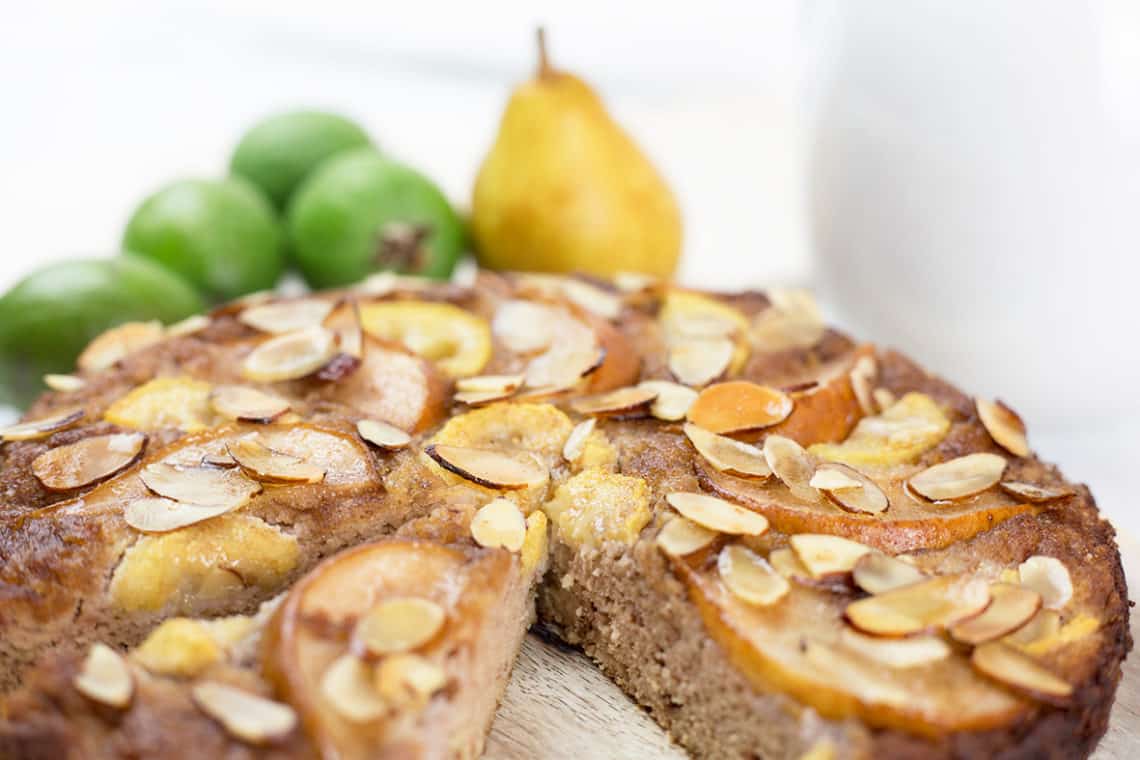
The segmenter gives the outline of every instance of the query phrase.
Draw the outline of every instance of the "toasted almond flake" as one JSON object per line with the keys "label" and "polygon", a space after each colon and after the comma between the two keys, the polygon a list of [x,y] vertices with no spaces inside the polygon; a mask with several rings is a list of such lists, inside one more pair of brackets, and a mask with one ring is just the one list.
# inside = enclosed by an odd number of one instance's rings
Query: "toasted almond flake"
{"label": "toasted almond flake", "polygon": [[241,368],[243,376],[256,382],[275,382],[300,378],[315,372],[327,363],[336,354],[336,343],[333,333],[324,327],[316,326],[294,332],[276,336],[260,344],[246,356]]}
{"label": "toasted almond flake", "polygon": [[1006,466],[1006,460],[1000,456],[988,453],[974,453],[931,466],[911,477],[908,482],[911,489],[920,495],[934,501],[961,499],[981,492],[997,484]]}
{"label": "toasted almond flake", "polygon": [[971,663],[979,672],[1004,684],[1037,699],[1055,704],[1065,704],[1072,695],[1073,687],[1028,657],[1002,642],[992,641],[981,645],[975,648],[971,656]]}
{"label": "toasted almond flake", "polygon": [[74,375],[66,374],[45,374],[43,377],[44,384],[50,389],[59,392],[69,393],[78,391],[86,386],[86,381],[82,378]]}
{"label": "toasted almond flake", "polygon": [[229,469],[237,466],[236,461],[226,452],[205,454],[197,464],[204,466]]}
{"label": "toasted almond flake", "polygon": [[623,305],[620,297],[584,281],[570,278],[562,279],[561,288],[563,296],[572,303],[589,312],[608,320],[614,320],[620,315]]}
{"label": "toasted almond flake", "polygon": [[849,374],[851,386],[857,401],[864,415],[869,416],[878,414],[880,410],[873,396],[872,388],[878,374],[878,367],[874,357],[863,355],[855,362]]}
{"label": "toasted almond flake", "polygon": [[250,387],[235,385],[222,385],[214,388],[210,395],[210,401],[215,411],[227,418],[243,421],[262,423],[271,422],[288,412],[291,407],[288,401],[280,397]]}
{"label": "toasted almond flake", "polygon": [[657,397],[656,392],[638,387],[625,387],[604,393],[581,397],[570,403],[571,408],[580,414],[598,416],[629,416],[647,413],[649,406]]}
{"label": "toasted almond flake", "polygon": [[718,535],[717,531],[710,530],[682,516],[678,515],[664,524],[656,539],[657,546],[668,556],[682,557],[697,551],[709,545]]}
{"label": "toasted almond flake", "polygon": [[660,281],[651,275],[639,272],[620,271],[616,273],[612,280],[616,288],[624,293],[637,293],[654,288]]}
{"label": "toasted almond flake", "polygon": [[97,372],[108,368],[133,353],[156,343],[164,337],[164,326],[157,320],[147,322],[126,322],[110,329],[93,339],[81,353],[77,359],[77,367],[83,372]]}
{"label": "toasted almond flake", "polygon": [[679,341],[670,347],[668,355],[668,367],[676,379],[684,385],[698,387],[706,385],[722,376],[729,367],[735,348],[734,341],[724,337],[686,339]]}
{"label": "toasted almond flake", "polygon": [[486,375],[461,378],[456,380],[456,391],[463,393],[481,393],[509,395],[521,387],[525,379],[525,374],[511,374],[509,375]]}
{"label": "toasted almond flake", "polygon": [[877,408],[881,411],[893,406],[897,400],[895,394],[888,389],[880,387],[875,389],[872,394],[873,399]]}
{"label": "toasted almond flake", "polygon": [[388,656],[375,667],[375,688],[387,704],[397,709],[414,708],[420,707],[434,694],[442,689],[447,683],[447,676],[442,667],[422,656],[410,653]]}
{"label": "toasted almond flake", "polygon": [[999,484],[1001,489],[1012,496],[1033,503],[1044,503],[1070,497],[1076,493],[1073,489],[1063,486],[1040,486],[1028,483],[1013,481],[1004,481]]}
{"label": "toasted almond flake", "polygon": [[315,483],[323,480],[326,473],[325,469],[309,462],[302,458],[274,450],[266,446],[253,436],[245,436],[227,444],[226,450],[246,475],[258,481],[268,483]]}
{"label": "toasted almond flake", "polygon": [[596,425],[596,418],[591,417],[575,426],[571,431],[563,447],[562,454],[565,460],[572,463],[577,461],[582,456],[586,442]]}
{"label": "toasted almond flake", "polygon": [[878,594],[923,581],[927,578],[926,574],[913,565],[900,558],[874,551],[863,555],[856,562],[852,570],[853,580],[858,587],[871,594]]}
{"label": "toasted almond flake", "polygon": [[203,712],[223,726],[232,736],[252,744],[262,744],[283,738],[294,730],[297,723],[296,712],[289,706],[220,682],[202,681],[192,687],[191,694],[194,702]]}
{"label": "toasted almond flake", "polygon": [[74,426],[85,417],[85,410],[79,409],[64,412],[35,420],[14,424],[0,429],[0,440],[7,441],[16,441],[33,440],[47,437],[54,433]]}
{"label": "toasted almond flake", "polygon": [[794,407],[794,401],[786,393],[774,388],[746,381],[731,381],[710,386],[702,391],[690,409],[688,416],[691,421],[717,434],[731,434],[762,429],[780,423],[790,415]]}
{"label": "toasted almond flake", "polygon": [[708,529],[728,534],[760,536],[768,530],[768,520],[760,514],[721,499],[703,494],[686,492],[673,492],[666,496],[668,503],[685,517]]}
{"label": "toasted almond flake", "polygon": [[480,406],[509,399],[516,391],[467,391],[465,392],[457,392],[454,396],[454,401],[471,406]]}
{"label": "toasted almond flake", "polygon": [[406,447],[411,441],[411,436],[403,430],[383,421],[371,419],[362,419],[357,422],[356,426],[358,434],[364,440],[383,449],[394,450]]}
{"label": "toasted almond flake", "polygon": [[119,653],[102,643],[96,643],[91,646],[73,683],[76,689],[86,697],[101,704],[120,709],[124,708],[130,703],[134,689],[134,681],[129,667],[125,659]]}
{"label": "toasted almond flake", "polygon": [[767,292],[771,305],[753,318],[750,335],[753,346],[760,351],[778,351],[793,348],[806,348],[816,345],[822,338],[826,329],[825,323],[812,295],[808,291],[793,289],[772,289]]}
{"label": "toasted almond flake", "polygon": [[757,478],[769,478],[772,472],[762,451],[756,447],[727,437],[714,434],[692,423],[686,423],[683,429],[686,435],[699,454],[714,467],[718,470],[741,476]]}
{"label": "toasted almond flake", "polygon": [[503,453],[481,449],[435,444],[425,447],[425,453],[447,470],[465,479],[488,488],[514,490],[535,486],[548,480],[548,473],[533,454],[527,452]]}
{"label": "toasted almond flake", "polygon": [[596,371],[604,361],[606,351],[597,345],[581,348],[568,347],[564,348],[556,347],[532,360],[527,367],[525,386],[530,389],[571,388],[579,381]]}
{"label": "toasted almond flake", "polygon": [[[337,349],[342,356],[351,359],[362,360],[364,351],[364,334],[359,303],[354,297],[346,297],[334,306],[322,322],[323,326],[333,333]],[[352,364],[342,358],[341,364]]]}
{"label": "toasted almond flake", "polygon": [[678,421],[685,418],[689,409],[698,396],[697,392],[686,386],[674,382],[653,380],[640,382],[637,387],[651,391],[657,394],[650,407],[650,412],[653,417],[667,421]]}
{"label": "toasted almond flake", "polygon": [[881,636],[906,636],[925,631],[948,627],[980,613],[990,602],[989,585],[984,579],[967,574],[938,576],[849,603],[845,611],[846,618],[852,625],[866,633]]}
{"label": "toasted almond flake", "polygon": [[787,547],[771,550],[768,557],[768,561],[773,568],[784,577],[802,582],[810,582],[814,581],[810,573],[792,549]]}
{"label": "toasted almond flake", "polygon": [[170,325],[165,328],[165,337],[180,337],[193,334],[202,331],[211,325],[212,321],[209,316],[202,314],[196,314],[183,319]]}
{"label": "toasted almond flake", "polygon": [[[809,483],[818,489],[833,503],[848,512],[864,514],[880,514],[889,508],[890,502],[884,491],[872,480],[851,467],[840,463],[824,463],[819,466]],[[838,488],[830,487],[832,483],[838,483]],[[848,486],[849,482],[854,482],[854,486]]]}
{"label": "toasted almond flake", "polygon": [[859,558],[872,551],[870,547],[843,537],[826,534],[798,534],[790,537],[789,542],[801,563],[807,568],[813,578],[820,579],[845,575],[851,572]]}
{"label": "toasted almond flake", "polygon": [[353,634],[355,645],[362,653],[373,656],[380,656],[414,650],[432,640],[444,627],[447,612],[437,603],[428,599],[416,597],[399,597],[383,601],[375,605],[358,621]]}
{"label": "toasted almond flake", "polygon": [[321,694],[340,716],[352,722],[363,723],[377,719],[385,713],[387,707],[384,701],[374,688],[372,668],[351,654],[344,654],[333,661],[324,672],[320,681]]}
{"label": "toasted almond flake", "polygon": [[242,311],[238,318],[243,323],[260,331],[275,334],[283,334],[321,325],[333,308],[333,304],[327,301],[312,299],[300,299],[253,306]]}
{"label": "toasted almond flake", "polygon": [[767,463],[775,476],[787,486],[796,497],[814,502],[818,499],[816,490],[810,484],[816,468],[816,463],[812,455],[795,441],[780,435],[769,435],[764,439],[763,452]]}
{"label": "toasted almond flake", "polygon": [[123,469],[135,461],[146,442],[146,436],[140,433],[117,433],[88,438],[51,449],[39,455],[32,463],[32,471],[45,488],[54,491],[67,491],[85,486],[107,477]]}
{"label": "toasted almond flake", "polygon": [[1005,636],[1019,628],[1029,621],[1041,607],[1041,596],[1031,589],[1016,585],[995,582],[990,588],[992,600],[990,604],[981,614],[954,625],[949,631],[956,640],[969,645],[976,645]]}
{"label": "toasted almond flake", "polygon": [[790,584],[767,561],[742,545],[731,544],[723,548],[719,554],[717,562],[718,572],[723,583],[734,596],[751,605],[766,606],[773,604],[785,596],[790,591]]}
{"label": "toasted almond flake", "polygon": [[493,334],[510,352],[524,354],[538,353],[551,346],[555,336],[554,325],[562,317],[558,310],[546,305],[522,300],[511,300],[503,303],[497,307],[491,325]]}
{"label": "toasted almond flake", "polygon": [[162,463],[149,464],[139,472],[139,477],[148,488],[158,495],[189,504],[223,506],[235,509],[244,505],[256,494],[261,491],[261,485],[243,475],[239,470],[229,470],[210,467],[185,467]]}
{"label": "toasted almond flake", "polygon": [[978,415],[991,438],[1003,448],[1015,456],[1022,457],[1029,456],[1030,452],[1024,422],[1013,410],[1000,401],[993,401],[977,398],[975,404]]}
{"label": "toasted almond flake", "polygon": [[1064,563],[1053,557],[1036,555],[1029,558],[1019,565],[1018,571],[1021,584],[1037,592],[1042,598],[1044,608],[1061,610],[1073,596],[1073,588],[1070,574]]}
{"label": "toasted almond flake", "polygon": [[1038,641],[1046,640],[1057,635],[1061,627],[1060,622],[1060,614],[1055,610],[1042,608],[1028,621],[1015,631],[1003,637],[1002,641],[1018,648],[1023,648],[1031,645]]}
{"label": "toasted almond flake", "polygon": [[161,533],[179,529],[233,511],[234,507],[227,504],[219,505],[204,505],[181,502],[162,497],[148,497],[133,500],[127,504],[124,510],[124,520],[131,527],[142,532],[151,533]]}
{"label": "toasted almond flake", "polygon": [[738,321],[723,313],[709,310],[703,311],[679,311],[671,315],[667,327],[667,331],[674,336],[683,339],[696,339],[729,338],[739,331],[740,326]]}
{"label": "toasted almond flake", "polygon": [[935,636],[919,636],[903,639],[886,639],[863,635],[853,630],[844,628],[840,633],[841,644],[859,654],[894,669],[906,669],[930,664],[947,658],[951,653],[951,647],[943,640]]}
{"label": "toasted almond flake", "polygon": [[481,507],[471,520],[470,531],[473,538],[481,546],[489,548],[503,548],[511,552],[520,552],[525,539],[526,531],[525,518],[516,504],[508,499],[498,498]]}

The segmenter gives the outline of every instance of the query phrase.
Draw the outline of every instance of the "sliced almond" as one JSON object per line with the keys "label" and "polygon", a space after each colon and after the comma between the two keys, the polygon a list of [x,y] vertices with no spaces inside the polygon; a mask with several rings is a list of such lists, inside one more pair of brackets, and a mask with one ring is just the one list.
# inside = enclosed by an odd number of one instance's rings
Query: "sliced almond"
{"label": "sliced almond", "polygon": [[600,346],[592,345],[584,348],[558,347],[533,359],[527,367],[525,386],[532,389],[569,388],[598,369],[604,360],[605,352]]}
{"label": "sliced almond", "polygon": [[979,615],[954,625],[950,630],[951,635],[960,642],[971,645],[976,645],[1002,637],[1016,630],[1028,622],[1041,607],[1041,597],[1037,592],[1022,586],[995,582],[990,588],[992,600],[990,605]]}
{"label": "sliced almond", "polygon": [[[825,463],[820,465],[809,482],[828,498],[832,503],[849,512],[864,514],[881,514],[889,508],[890,502],[884,491],[873,481],[853,468],[839,463]],[[854,486],[848,485],[853,482]]]}
{"label": "sliced almond", "polygon": [[196,314],[183,319],[170,325],[165,328],[165,337],[180,337],[193,334],[202,331],[211,325],[212,321],[209,316],[202,314]]}
{"label": "sliced almond", "polygon": [[675,492],[667,495],[667,502],[685,517],[710,530],[735,535],[745,535],[760,536],[768,530],[768,520],[760,514],[721,499],[703,494],[684,492]]}
{"label": "sliced almond", "polygon": [[235,469],[221,469],[210,467],[185,467],[162,463],[154,463],[140,470],[139,477],[150,490],[157,494],[174,500],[191,504],[221,506],[236,509],[244,505],[255,495],[261,491],[261,486]]}
{"label": "sliced almond", "polygon": [[722,549],[718,556],[717,566],[720,577],[725,586],[733,595],[751,605],[766,606],[773,604],[785,596],[791,590],[788,581],[782,576],[764,559],[742,545],[730,544]]}
{"label": "sliced almond", "polygon": [[967,497],[981,492],[997,484],[1006,466],[1006,460],[1000,456],[988,453],[974,453],[931,466],[911,477],[909,481],[910,488],[922,496],[933,501],[953,500]]}
{"label": "sliced almond", "polygon": [[78,391],[86,386],[86,381],[82,378],[74,375],[64,374],[45,374],[43,377],[44,384],[50,389],[59,392],[69,393]]}
{"label": "sliced almond", "polygon": [[243,376],[256,382],[274,382],[301,378],[317,371],[331,359],[337,351],[334,334],[324,327],[316,326],[271,338],[254,348],[243,361],[241,369]]}
{"label": "sliced almond", "polygon": [[756,447],[730,438],[712,433],[692,423],[685,423],[684,432],[698,453],[717,470],[741,476],[757,478],[769,478],[772,472],[762,451]]}
{"label": "sliced almond", "polygon": [[140,433],[118,433],[88,438],[69,444],[51,449],[39,455],[32,463],[32,471],[46,489],[54,491],[64,491],[80,488],[110,476],[134,462],[140,453],[146,441],[146,436]]}
{"label": "sliced almond", "polygon": [[736,345],[731,339],[723,337],[712,337],[708,338],[691,338],[676,342],[668,351],[668,367],[676,379],[684,385],[698,387],[703,386],[721,377],[729,367]]}
{"label": "sliced almond", "polygon": [[816,462],[809,452],[792,439],[777,435],[769,435],[764,439],[763,452],[767,463],[774,474],[781,481],[799,498],[811,501],[817,500],[817,492],[810,484],[816,468]]}
{"label": "sliced almond", "polygon": [[1037,555],[1030,557],[1019,565],[1018,571],[1021,584],[1039,594],[1042,599],[1043,606],[1049,609],[1062,609],[1073,596],[1073,588],[1070,574],[1064,563],[1053,557]]}
{"label": "sliced almond", "polygon": [[857,628],[869,634],[894,637],[907,636],[925,631],[948,627],[981,613],[990,602],[989,584],[983,579],[968,574],[939,576],[859,600],[846,605],[845,615],[849,622]]}
{"label": "sliced almond", "polygon": [[33,440],[47,437],[56,432],[72,427],[81,421],[86,416],[83,409],[71,410],[35,420],[13,424],[0,429],[0,440],[7,441],[14,441]]}
{"label": "sliced almond", "polygon": [[691,554],[709,545],[718,535],[717,531],[710,530],[682,516],[678,515],[666,522],[657,536],[656,541],[657,546],[666,554],[670,556],[681,557]]}
{"label": "sliced almond", "polygon": [[603,289],[581,280],[570,278],[566,278],[561,281],[561,290],[564,297],[572,303],[589,312],[608,320],[614,320],[620,315],[623,305],[620,297]]}
{"label": "sliced almond", "polygon": [[86,697],[101,704],[120,709],[124,708],[130,703],[134,689],[134,681],[128,664],[121,654],[102,643],[96,643],[91,646],[73,683],[76,689]]}
{"label": "sliced almond", "polygon": [[657,394],[650,407],[650,412],[655,418],[667,421],[678,421],[685,418],[689,409],[698,396],[697,392],[687,386],[668,381],[654,381],[642,381],[637,387],[651,391]]}
{"label": "sliced almond", "polygon": [[259,423],[269,423],[287,413],[291,407],[288,401],[278,396],[245,386],[233,385],[222,385],[214,388],[210,395],[210,401],[215,411],[227,418],[236,420]]}
{"label": "sliced almond", "polygon": [[823,337],[826,327],[819,309],[809,291],[794,289],[774,289],[767,292],[771,305],[754,317],[751,328],[751,342],[758,351],[779,351],[794,348],[806,348],[816,345]]}
{"label": "sliced almond", "polygon": [[446,619],[446,612],[442,606],[430,600],[417,597],[400,597],[387,600],[373,606],[358,622],[353,633],[354,642],[361,652],[373,656],[379,656],[410,651],[422,646],[434,638],[443,627]]}
{"label": "sliced almond", "polygon": [[325,469],[298,457],[271,449],[252,436],[244,436],[226,445],[226,450],[244,472],[257,481],[269,483],[314,483],[322,481],[325,476]]}
{"label": "sliced almond", "polygon": [[222,515],[234,510],[229,504],[217,505],[204,505],[182,502],[162,497],[149,497],[132,500],[124,509],[124,520],[131,527],[142,532],[151,533],[160,533],[172,531]]}
{"label": "sliced almond", "polygon": [[353,359],[362,360],[364,350],[364,332],[362,324],[359,302],[354,298],[348,297],[338,303],[323,320],[322,324],[334,334],[336,346],[341,356]]}
{"label": "sliced almond", "polygon": [[878,366],[873,356],[863,355],[854,364],[849,374],[851,386],[860,408],[864,415],[869,416],[878,414],[880,410],[874,398],[872,389],[878,374]]}
{"label": "sliced almond", "polygon": [[860,655],[893,669],[906,669],[926,665],[943,660],[951,654],[951,647],[942,639],[935,636],[919,636],[903,639],[885,639],[861,634],[853,630],[844,628],[841,632],[840,639],[844,646]]}
{"label": "sliced almond", "polygon": [[488,375],[460,378],[456,380],[456,391],[463,393],[483,393],[490,394],[495,393],[507,396],[520,388],[525,380],[525,375],[519,374],[511,375]]}
{"label": "sliced almond", "polygon": [[314,299],[301,299],[253,306],[242,311],[238,318],[243,323],[260,331],[275,334],[283,334],[321,325],[333,308],[332,302]]}
{"label": "sliced almond", "polygon": [[447,470],[465,479],[488,488],[512,490],[521,489],[540,484],[547,480],[549,474],[533,454],[527,452],[503,453],[481,449],[435,444],[425,447],[425,453]]}
{"label": "sliced almond", "polygon": [[730,434],[762,429],[780,423],[790,415],[794,407],[794,403],[790,396],[778,389],[746,381],[731,381],[710,386],[701,392],[689,411],[689,420],[717,434]]}
{"label": "sliced almond", "polygon": [[779,573],[786,578],[809,583],[814,581],[809,571],[791,548],[783,547],[770,551],[768,558],[769,564]]}
{"label": "sliced almond", "polygon": [[481,406],[492,403],[505,400],[515,394],[514,390],[508,391],[470,391],[458,392],[453,396],[456,402],[465,404],[471,406]]}
{"label": "sliced almond", "polygon": [[406,653],[388,656],[375,667],[375,688],[388,705],[398,710],[421,707],[433,694],[443,689],[447,682],[446,672],[437,664],[419,655]]}
{"label": "sliced almond", "polygon": [[289,706],[220,682],[202,681],[192,687],[191,694],[194,702],[202,711],[222,725],[232,736],[252,744],[262,744],[281,739],[293,731],[297,723],[297,715]]}
{"label": "sliced almond", "polygon": [[993,641],[981,645],[975,648],[971,656],[971,662],[976,669],[983,674],[1030,696],[1050,703],[1063,705],[1067,703],[1073,692],[1072,686],[1015,649],[1001,642]]}
{"label": "sliced almond", "polygon": [[394,450],[406,447],[411,441],[411,436],[403,430],[383,421],[371,419],[362,419],[357,422],[356,427],[358,433],[363,440],[386,450]]}
{"label": "sliced almond", "polygon": [[1062,486],[1040,486],[1028,483],[1013,481],[1004,481],[999,484],[1001,489],[1012,496],[1033,503],[1044,503],[1070,497],[1076,493],[1073,489]]}
{"label": "sliced almond", "polygon": [[554,339],[553,325],[560,318],[558,310],[546,305],[522,300],[511,300],[499,305],[492,320],[492,333],[511,352],[521,354],[530,354],[542,351],[549,347]]}
{"label": "sliced almond", "polygon": [[881,411],[893,406],[897,400],[895,394],[888,389],[880,387],[881,388],[875,388],[872,394],[876,407]]}
{"label": "sliced almond", "polygon": [[377,719],[385,713],[387,706],[374,687],[372,668],[351,654],[344,654],[333,661],[322,675],[320,683],[321,694],[339,715],[352,722],[363,723]]}
{"label": "sliced almond", "polygon": [[562,450],[563,458],[568,462],[576,462],[582,456],[586,442],[596,425],[596,418],[591,417],[575,426],[568,436]]}
{"label": "sliced almond", "polygon": [[123,323],[104,332],[90,342],[77,359],[77,367],[83,372],[97,372],[108,368],[133,353],[156,343],[164,337],[164,329],[160,321]]}
{"label": "sliced almond", "polygon": [[1025,425],[1021,418],[1011,409],[1000,401],[993,401],[977,398],[975,404],[978,415],[988,433],[995,442],[1015,456],[1026,457],[1030,454]]}
{"label": "sliced almond", "polygon": [[650,405],[657,397],[656,392],[640,387],[624,387],[605,393],[582,397],[571,402],[571,409],[583,415],[624,417],[647,413]]}
{"label": "sliced almond", "polygon": [[497,498],[480,508],[470,522],[470,532],[475,541],[481,546],[489,548],[503,548],[511,552],[518,552],[522,547],[526,534],[526,525],[525,518],[516,504],[508,499]]}
{"label": "sliced almond", "polygon": [[621,271],[614,275],[612,280],[615,287],[624,293],[637,293],[651,289],[655,287],[659,284],[659,280],[654,276],[639,272]]}
{"label": "sliced almond", "polygon": [[1060,629],[1060,614],[1054,610],[1042,608],[1026,623],[1015,631],[1003,637],[1003,641],[1013,646],[1020,648],[1031,645],[1035,642],[1055,636]]}
{"label": "sliced almond", "polygon": [[926,574],[913,565],[896,557],[874,551],[863,555],[857,561],[852,570],[853,580],[858,587],[871,594],[878,594],[923,581],[927,578]]}
{"label": "sliced almond", "polygon": [[789,542],[801,563],[805,566],[814,578],[819,579],[848,575],[852,571],[857,561],[864,555],[872,551],[870,547],[843,537],[826,534],[798,534],[790,537]]}

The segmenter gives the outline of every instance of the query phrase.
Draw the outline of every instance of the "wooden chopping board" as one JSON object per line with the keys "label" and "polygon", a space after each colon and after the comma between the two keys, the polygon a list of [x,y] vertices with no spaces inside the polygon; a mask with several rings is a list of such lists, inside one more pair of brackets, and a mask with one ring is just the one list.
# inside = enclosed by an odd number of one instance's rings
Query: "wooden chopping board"
{"label": "wooden chopping board", "polygon": [[[493,760],[582,760],[600,758],[611,760],[662,758],[681,760],[687,756],[644,711],[631,701],[580,652],[550,644],[530,634],[515,665],[504,699],[490,733],[484,757]],[[1140,755],[1140,655],[1134,652],[1127,660],[1111,717],[1109,730],[1092,756],[1094,760],[1136,760]],[[1140,589],[1140,543],[1121,537],[1121,548],[1130,589]],[[1140,611],[1134,611],[1131,620],[1132,637],[1140,644]]]}

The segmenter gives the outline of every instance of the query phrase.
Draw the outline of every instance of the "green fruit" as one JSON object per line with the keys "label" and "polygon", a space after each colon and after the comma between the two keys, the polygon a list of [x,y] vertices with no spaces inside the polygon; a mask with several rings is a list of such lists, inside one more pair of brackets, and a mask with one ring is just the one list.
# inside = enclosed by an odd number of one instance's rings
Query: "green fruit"
{"label": "green fruit", "polygon": [[0,298],[0,402],[23,406],[42,390],[41,378],[46,373],[67,373],[74,370],[76,357],[91,339],[114,325],[129,321],[159,320],[168,324],[203,310],[203,302],[192,287],[164,268],[142,259],[119,257],[114,259],[68,261],[47,266],[26,277]]}
{"label": "green fruit", "polygon": [[238,144],[231,159],[230,168],[233,174],[243,177],[258,187],[280,211],[284,209],[295,190],[317,165],[340,152],[370,145],[370,138],[359,125],[339,115],[316,111],[294,111],[268,117],[249,129]]}
{"label": "green fruit", "polygon": [[300,187],[289,208],[287,224],[295,259],[307,282],[315,289],[353,284],[374,271],[384,269],[437,278],[448,278],[465,247],[464,225],[441,191],[432,182],[413,169],[385,158],[371,149],[361,149],[335,157],[323,165]]}
{"label": "green fruit", "polygon": [[212,301],[227,300],[250,292],[273,288],[284,268],[282,233],[272,207],[254,187],[238,177],[221,180],[181,180],[167,186],[147,198],[132,215],[124,235],[123,248],[127,254],[151,259],[185,278]]}

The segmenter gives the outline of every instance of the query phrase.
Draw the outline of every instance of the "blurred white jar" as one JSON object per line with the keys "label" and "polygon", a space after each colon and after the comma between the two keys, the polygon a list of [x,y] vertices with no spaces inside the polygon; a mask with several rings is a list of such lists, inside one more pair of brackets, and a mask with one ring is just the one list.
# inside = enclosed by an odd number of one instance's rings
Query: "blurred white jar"
{"label": "blurred white jar", "polygon": [[915,354],[935,370],[977,392],[1002,396],[1030,420],[1051,427],[1098,424],[1140,414],[1140,353],[1137,346],[1140,264],[1140,165],[1136,136],[1139,65],[1118,23],[1140,21],[1121,4],[1016,2],[963,3],[902,0],[871,3],[825,2],[809,5],[805,27],[810,50],[808,76],[813,131],[808,177],[816,282],[836,317],[858,333]]}

